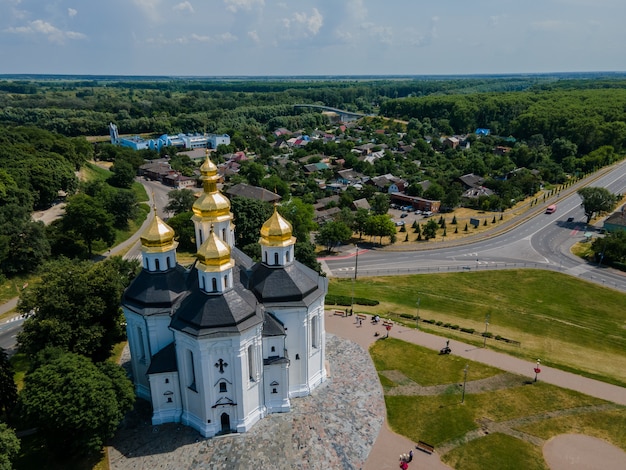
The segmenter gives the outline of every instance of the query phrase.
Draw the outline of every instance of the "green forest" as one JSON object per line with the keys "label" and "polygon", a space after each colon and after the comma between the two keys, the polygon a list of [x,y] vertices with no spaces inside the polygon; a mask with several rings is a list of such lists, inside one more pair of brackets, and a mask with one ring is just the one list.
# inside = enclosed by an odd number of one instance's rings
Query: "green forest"
{"label": "green forest", "polygon": [[[95,458],[134,400],[132,386],[121,369],[107,361],[116,344],[125,337],[118,298],[141,266],[115,256],[100,263],[90,262],[139,225],[147,209],[139,204],[141,188],[135,180],[139,167],[149,160],[166,157],[173,170],[194,178],[199,164],[174,148],[135,151],[108,143],[108,124],[115,123],[122,134],[149,137],[185,132],[229,134],[231,143],[216,148],[212,158],[221,165],[238,152],[246,157],[225,181],[225,189],[239,182],[263,187],[283,197],[279,212],[292,223],[298,261],[319,269],[311,235],[329,251],[356,236],[370,236],[373,243],[396,242],[396,227],[387,213],[391,203],[385,189],[369,184],[346,186],[343,191],[332,190],[340,169],[350,169],[367,179],[390,174],[405,181],[407,194],[441,202],[443,212],[464,206],[495,214],[535,195],[542,188],[562,187],[589,173],[623,159],[626,142],[626,75],[538,75],[483,77],[354,78],[178,79],[163,77],[0,77],[0,280],[29,279],[33,285],[22,292],[17,310],[28,318],[18,338],[26,378],[19,394],[9,358],[0,350],[0,420],[45,431],[20,452],[20,442],[10,428],[0,422],[1,468],[18,458],[19,468],[52,467],[67,458]],[[237,227],[237,246],[252,256],[259,252],[258,229],[271,213],[269,204],[243,197],[231,198]],[[194,193],[187,189],[172,191],[167,209],[181,249],[195,250],[191,208]],[[597,239],[590,250],[605,264],[622,265],[626,260],[626,236],[622,232]],[[611,211],[618,198],[600,187],[581,190],[588,222],[595,213]],[[343,125],[318,110],[293,106],[299,104],[316,104],[366,114],[359,122]],[[490,192],[475,198],[464,197],[460,176],[476,175]],[[33,213],[62,202],[66,204],[61,218],[48,225],[32,220]],[[432,219],[413,228],[421,241],[433,237],[441,224]],[[318,225],[314,220],[314,204],[336,210],[335,219]],[[306,145],[289,147],[284,140],[290,136],[311,138]],[[354,201],[365,198],[372,208],[353,210]],[[111,162],[110,171],[92,165],[93,161]],[[312,172],[309,166],[325,161],[332,165]],[[463,145],[449,145],[451,136]],[[85,402],[85,388],[94,391]]]}

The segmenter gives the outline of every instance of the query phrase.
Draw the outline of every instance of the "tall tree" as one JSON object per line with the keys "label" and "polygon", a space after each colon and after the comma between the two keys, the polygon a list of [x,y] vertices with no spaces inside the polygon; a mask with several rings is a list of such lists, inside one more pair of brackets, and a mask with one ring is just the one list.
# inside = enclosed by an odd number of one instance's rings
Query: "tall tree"
{"label": "tall tree", "polygon": [[344,243],[350,239],[352,235],[352,230],[344,223],[340,221],[330,221],[323,224],[320,228],[316,236],[316,243],[320,244],[325,246],[328,252],[331,252],[334,247],[341,243]]}
{"label": "tall tree", "polygon": [[184,212],[190,212],[196,199],[192,190],[186,189],[182,189],[178,190],[173,190],[168,193],[168,203],[165,208],[165,210],[172,213],[176,215],[180,214]]}
{"label": "tall tree", "polygon": [[231,197],[231,209],[233,213],[234,221],[236,228],[236,246],[242,250],[245,246],[257,243],[260,235],[260,230],[263,224],[272,215],[272,208],[269,203],[241,196]]}
{"label": "tall tree", "polygon": [[65,214],[62,219],[62,224],[65,230],[71,231],[77,234],[85,243],[87,247],[89,256],[92,256],[92,249],[94,241],[101,240],[108,246],[112,246],[115,241],[115,233],[112,216],[104,210],[97,200],[84,194],[77,194],[69,199],[65,210]]}
{"label": "tall tree", "polygon": [[20,448],[20,441],[13,430],[3,423],[0,423],[0,469],[5,470],[11,470],[12,466],[12,461],[18,456]]}
{"label": "tall tree", "polygon": [[310,232],[316,228],[316,224],[313,220],[314,209],[312,205],[305,203],[299,198],[293,197],[287,202],[279,206],[279,212],[284,217],[293,225],[293,234],[299,242],[310,241],[309,238]]}
{"label": "tall tree", "polygon": [[365,233],[370,236],[376,237],[376,236],[380,238],[379,242],[382,246],[382,237],[387,236],[391,239],[395,236],[396,232],[396,228],[394,222],[389,216],[384,214],[374,215],[369,218],[366,226]]}
{"label": "tall tree", "polygon": [[376,193],[370,201],[370,205],[373,213],[379,215],[385,214],[389,211],[390,205],[390,199],[388,194],[382,193]]}
{"label": "tall tree", "polygon": [[582,204],[588,224],[590,222],[594,215],[611,211],[614,208],[617,201],[617,197],[605,188],[599,187],[585,187],[577,191],[582,200]]}
{"label": "tall tree", "polygon": [[60,458],[65,458],[76,455],[87,455],[100,451],[106,439],[112,437],[124,414],[131,409],[134,399],[133,386],[123,373],[113,372],[112,368],[119,366],[109,365],[98,367],[86,358],[77,354],[67,353],[43,365],[25,377],[24,387],[20,395],[20,401],[25,420],[37,427],[44,438],[50,451]]}
{"label": "tall tree", "polygon": [[175,232],[176,239],[179,244],[178,249],[185,251],[194,252],[196,248],[195,239],[195,228],[192,220],[193,212],[189,211],[190,212],[182,212],[167,220],[167,223]]}
{"label": "tall tree", "polygon": [[129,277],[128,271],[118,272],[119,264],[109,259],[99,263],[62,259],[57,261],[50,262],[43,267],[41,279],[35,286],[23,292],[18,303],[18,310],[25,314],[35,313],[24,322],[23,330],[18,334],[19,349],[31,356],[47,346],[59,347],[66,351],[82,354],[100,362],[108,357],[113,345],[124,337],[123,318],[119,304],[119,300]]}
{"label": "tall tree", "polygon": [[6,352],[4,349],[0,348],[0,415],[5,414],[5,416],[9,416],[15,405],[17,400],[17,387],[14,380],[14,371],[12,365]]}

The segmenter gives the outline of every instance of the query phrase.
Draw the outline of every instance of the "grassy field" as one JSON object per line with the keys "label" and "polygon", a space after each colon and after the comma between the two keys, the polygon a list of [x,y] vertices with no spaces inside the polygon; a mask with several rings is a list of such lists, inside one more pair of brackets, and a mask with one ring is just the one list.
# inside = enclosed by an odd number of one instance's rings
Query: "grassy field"
{"label": "grassy field", "polygon": [[[400,314],[416,315],[416,301],[420,297],[420,317],[424,320],[434,320],[484,332],[486,315],[490,316],[488,332],[520,342],[521,346],[514,346],[492,339],[487,340],[488,346],[529,360],[541,359],[543,364],[559,368],[626,387],[626,314],[623,307],[626,303],[625,294],[558,273],[539,270],[511,270],[476,273],[460,273],[363,278],[357,280],[354,285],[354,296],[378,300],[380,304],[374,307],[355,306],[356,311],[382,315],[414,326],[415,321],[401,318]],[[483,337],[420,322],[420,328],[482,346]],[[329,294],[352,296],[352,279],[330,279]]]}
{"label": "grassy field", "polygon": [[[578,432],[602,438],[626,450],[626,407],[609,404],[601,400],[541,382],[530,383],[523,377],[510,379],[497,389],[471,392],[472,382],[490,377],[497,379],[504,372],[481,364],[448,356],[436,356],[431,350],[390,337],[371,346],[370,352],[384,389],[389,425],[396,432],[416,442],[422,440],[435,446],[445,462],[455,468],[470,469],[496,468],[501,469],[547,469],[541,450],[542,441],[562,433]],[[392,370],[406,388],[407,379],[422,387],[440,386],[436,392],[419,390],[412,394],[402,395],[393,394],[401,384],[390,378]],[[482,423],[489,423],[493,427],[526,433],[521,439],[502,432],[483,432]],[[467,379],[468,390],[462,403],[463,368],[466,364],[470,367]]]}

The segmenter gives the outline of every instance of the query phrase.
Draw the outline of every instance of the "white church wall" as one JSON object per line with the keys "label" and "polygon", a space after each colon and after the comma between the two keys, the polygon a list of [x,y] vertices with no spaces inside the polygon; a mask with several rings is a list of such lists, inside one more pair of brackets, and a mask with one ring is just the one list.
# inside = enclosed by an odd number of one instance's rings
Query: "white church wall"
{"label": "white church wall", "polygon": [[146,322],[151,356],[154,356],[155,354],[166,346],[173,342],[174,338],[173,333],[169,328],[171,318],[169,314],[166,313],[161,315],[154,315],[146,318]]}
{"label": "white church wall", "polygon": [[182,413],[182,403],[180,393],[180,389],[177,372],[169,372],[160,374],[152,374],[149,379],[150,383],[151,396],[153,409],[152,424],[157,425],[169,422],[180,422]]}
{"label": "white church wall", "polygon": [[126,320],[126,328],[131,356],[131,365],[135,387],[135,391],[138,397],[148,400],[151,398],[149,386],[146,373],[150,363],[150,355],[149,342],[147,334],[147,328],[143,317],[125,308],[123,309]]}

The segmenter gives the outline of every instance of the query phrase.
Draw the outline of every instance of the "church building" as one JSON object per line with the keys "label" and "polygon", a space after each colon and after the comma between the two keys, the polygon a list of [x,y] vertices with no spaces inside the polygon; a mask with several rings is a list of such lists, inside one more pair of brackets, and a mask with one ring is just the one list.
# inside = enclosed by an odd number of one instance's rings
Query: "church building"
{"label": "church building", "polygon": [[175,233],[157,214],[141,236],[143,269],[123,294],[122,307],[126,320],[133,375],[137,396],[152,402],[152,424],[180,422],[193,428],[206,437],[232,432],[245,432],[269,413],[289,412],[292,398],[307,396],[326,379],[325,356],[324,303],[327,288],[327,279],[294,259],[295,239],[292,235],[292,226],[276,210],[260,229],[261,261],[256,263],[234,247],[234,223],[229,201],[217,188],[217,168],[206,154],[206,160],[201,167],[203,192],[193,205],[197,259],[189,269],[177,264]]}

